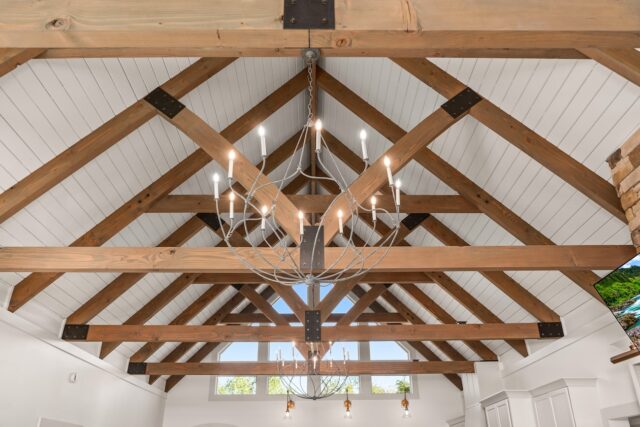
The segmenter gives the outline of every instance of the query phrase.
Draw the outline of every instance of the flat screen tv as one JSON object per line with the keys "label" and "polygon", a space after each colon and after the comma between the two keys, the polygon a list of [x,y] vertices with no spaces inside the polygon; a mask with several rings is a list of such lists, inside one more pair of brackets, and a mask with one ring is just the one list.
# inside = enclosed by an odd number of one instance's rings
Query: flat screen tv
{"label": "flat screen tv", "polygon": [[619,268],[615,270],[595,284],[595,288],[614,315],[631,340],[636,349],[640,350],[640,255],[638,255]]}

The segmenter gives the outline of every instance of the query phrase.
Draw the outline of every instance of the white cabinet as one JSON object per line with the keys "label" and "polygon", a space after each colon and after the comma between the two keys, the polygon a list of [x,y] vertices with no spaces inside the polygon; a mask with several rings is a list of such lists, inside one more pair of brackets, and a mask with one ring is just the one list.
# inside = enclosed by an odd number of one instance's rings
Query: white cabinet
{"label": "white cabinet", "polygon": [[576,427],[573,414],[569,392],[568,388],[563,388],[534,398],[534,406],[538,427]]}

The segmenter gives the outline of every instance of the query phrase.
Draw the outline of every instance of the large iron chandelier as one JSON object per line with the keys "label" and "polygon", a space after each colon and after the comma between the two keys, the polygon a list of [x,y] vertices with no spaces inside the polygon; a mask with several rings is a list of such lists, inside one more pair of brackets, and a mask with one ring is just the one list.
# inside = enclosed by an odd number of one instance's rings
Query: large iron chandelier
{"label": "large iron chandelier", "polygon": [[[309,285],[341,282],[361,276],[378,264],[386,255],[393,244],[400,227],[400,180],[394,182],[390,167],[391,159],[384,158],[391,195],[394,202],[391,210],[376,206],[376,196],[371,197],[366,205],[359,203],[349,189],[349,184],[341,172],[338,163],[323,136],[321,120],[313,121],[312,106],[314,92],[312,71],[318,56],[317,50],[309,49],[304,55],[308,73],[308,88],[307,121],[298,139],[294,153],[286,165],[284,177],[266,184],[259,184],[257,178],[244,194],[233,189],[235,152],[231,151],[228,156],[227,183],[230,189],[227,200],[221,199],[219,188],[220,178],[218,174],[214,174],[214,197],[221,230],[224,241],[245,266],[266,281],[290,286],[301,283]],[[323,214],[315,224],[305,225],[305,212],[298,211],[301,246],[298,257],[287,236],[278,226],[278,219],[275,214],[279,195],[268,205],[259,206],[255,195],[267,186],[277,186],[280,196],[287,183],[301,175],[320,184],[324,179],[337,185],[343,198],[348,200],[348,211],[337,210],[341,250],[339,256],[328,265],[324,265],[324,224],[327,216]],[[238,251],[231,238],[234,232],[243,229],[246,237],[259,225],[255,222],[260,222],[260,239],[247,238],[253,250]],[[324,173],[320,176],[313,176],[303,171],[303,157],[311,149],[318,165]],[[261,125],[258,130],[262,160],[260,175],[265,171],[267,155],[266,130]],[[369,165],[366,130],[359,132],[365,171]],[[277,256],[276,262],[263,256],[258,249],[258,241],[265,241]],[[365,251],[354,243],[356,229],[367,230],[363,245],[375,247]],[[377,231],[377,226],[382,219],[391,230],[384,235]],[[267,238],[274,233],[278,243],[269,244]],[[364,222],[362,215],[368,215],[371,221]],[[311,128],[315,128],[315,137],[313,142]],[[228,223],[222,220],[223,215],[228,219]],[[362,228],[363,223],[371,226]],[[329,211],[337,198],[332,201]]]}

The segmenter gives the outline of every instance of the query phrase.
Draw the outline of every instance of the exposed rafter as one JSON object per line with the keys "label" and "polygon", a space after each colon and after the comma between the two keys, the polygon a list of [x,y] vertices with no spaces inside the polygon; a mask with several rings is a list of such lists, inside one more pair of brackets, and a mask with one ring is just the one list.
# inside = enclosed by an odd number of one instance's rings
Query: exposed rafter
{"label": "exposed rafter", "polygon": [[591,58],[637,85],[640,86],[640,52],[633,48],[623,49],[599,48],[581,48],[580,52]]}
{"label": "exposed rafter", "polygon": [[18,48],[0,48],[0,77],[14,70],[15,68],[40,55],[46,51],[46,49],[40,48],[24,48],[26,49]]}

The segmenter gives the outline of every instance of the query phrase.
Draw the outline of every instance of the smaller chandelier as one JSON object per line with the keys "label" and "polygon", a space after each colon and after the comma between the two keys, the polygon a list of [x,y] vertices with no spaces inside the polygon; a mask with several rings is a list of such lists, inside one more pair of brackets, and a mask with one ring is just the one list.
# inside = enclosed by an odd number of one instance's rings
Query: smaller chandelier
{"label": "smaller chandelier", "polygon": [[[290,393],[300,398],[310,400],[319,400],[347,390],[349,378],[348,371],[349,353],[343,348],[342,360],[336,361],[333,358],[330,341],[326,349],[322,344],[309,342],[310,351],[308,359],[300,361],[295,359],[295,343],[292,343],[291,360],[285,360],[280,349],[277,355],[277,370],[282,386]],[[327,349],[329,353],[329,360],[320,360]]]}
{"label": "smaller chandelier", "polygon": [[[394,180],[391,169],[392,158],[384,157],[384,162],[392,203],[381,207],[375,196],[362,203],[350,190],[349,183],[342,174],[340,165],[323,135],[323,124],[319,119],[314,122],[312,113],[313,91],[312,70],[318,54],[311,49],[304,54],[308,70],[309,96],[307,121],[301,132],[292,156],[284,169],[284,176],[280,179],[261,184],[257,178],[246,192],[238,192],[233,188],[235,151],[228,152],[227,184],[230,190],[227,200],[220,197],[220,175],[214,174],[214,196],[217,214],[224,241],[237,257],[246,267],[266,281],[291,286],[298,284],[313,285],[342,282],[362,276],[382,261],[392,247],[400,228],[400,180]],[[337,257],[327,266],[324,261],[324,226],[327,219],[326,214],[310,225],[305,225],[307,214],[301,210],[297,212],[300,243],[299,248],[291,248],[291,238],[278,226],[277,207],[285,185],[301,175],[318,184],[330,184],[338,189],[340,194],[332,201],[327,210],[332,212],[337,200],[341,200],[341,208],[335,213],[338,225],[339,244],[342,248]],[[266,128],[259,126],[258,133],[262,161],[259,177],[265,173],[267,155]],[[236,248],[232,242],[232,234],[241,229],[248,238],[251,250]],[[311,175],[304,171],[303,160],[311,152],[317,164],[324,173]],[[360,130],[359,135],[364,171],[369,167],[366,130]],[[277,196],[267,204],[259,204],[256,194],[267,189],[274,190],[274,186],[278,189]],[[276,259],[265,257],[258,248],[258,242],[265,242],[273,251]],[[381,220],[390,231],[385,233],[378,231]],[[277,243],[269,244],[269,236],[275,236]],[[250,238],[254,229],[261,234]],[[363,239],[359,239],[353,230],[358,230]],[[355,240],[363,240],[356,245]]]}

